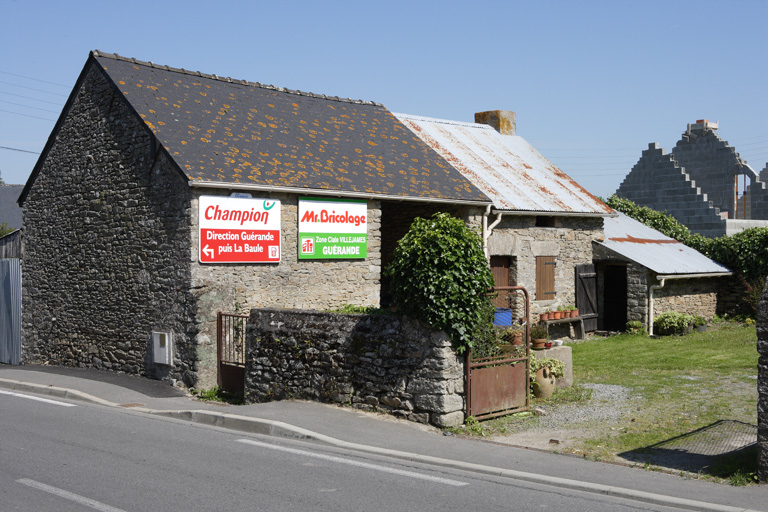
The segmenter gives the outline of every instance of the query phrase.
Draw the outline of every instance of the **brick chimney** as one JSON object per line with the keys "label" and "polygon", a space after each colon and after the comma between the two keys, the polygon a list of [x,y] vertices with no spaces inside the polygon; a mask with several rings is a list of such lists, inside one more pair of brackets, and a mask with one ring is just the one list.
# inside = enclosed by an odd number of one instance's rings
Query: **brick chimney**
{"label": "brick chimney", "polygon": [[495,110],[493,111],[488,111],[475,113],[475,123],[490,125],[500,133],[504,135],[516,135],[516,113],[512,111],[500,110]]}

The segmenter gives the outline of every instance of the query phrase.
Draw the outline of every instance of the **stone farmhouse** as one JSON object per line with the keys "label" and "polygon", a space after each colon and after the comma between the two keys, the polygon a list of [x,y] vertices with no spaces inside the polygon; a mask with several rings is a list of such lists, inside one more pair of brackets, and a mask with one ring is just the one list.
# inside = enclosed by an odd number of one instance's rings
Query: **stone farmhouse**
{"label": "stone farmhouse", "polygon": [[729,235],[750,227],[768,227],[768,173],[764,169],[759,176],[740,155],[717,134],[718,124],[704,119],[689,125],[672,152],[668,154],[655,143],[650,144],[617,190],[616,195],[659,211],[665,211],[694,232],[711,237]]}
{"label": "stone farmhouse", "polygon": [[[577,302],[578,268],[594,263],[594,243],[604,241],[603,220],[616,214],[559,170],[514,132],[514,112],[494,111],[477,114],[476,125],[394,114],[378,103],[326,96],[184,70],[95,51],[90,55],[18,202],[24,208],[23,361],[111,369],[182,381],[186,386],[211,387],[217,382],[217,312],[247,312],[254,308],[329,310],[348,304],[385,307],[391,301],[382,271],[413,219],[446,210],[481,233],[498,285],[523,285],[531,292],[533,312]],[[599,313],[595,305],[591,314],[596,328]]]}

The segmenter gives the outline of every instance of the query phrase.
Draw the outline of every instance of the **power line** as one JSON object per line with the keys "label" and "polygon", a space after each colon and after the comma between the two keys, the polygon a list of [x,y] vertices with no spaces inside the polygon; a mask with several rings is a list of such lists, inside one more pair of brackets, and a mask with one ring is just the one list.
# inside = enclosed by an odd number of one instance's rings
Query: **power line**
{"label": "power line", "polygon": [[48,112],[55,113],[59,113],[59,112],[41,108],[35,107],[30,106],[22,104],[0,100],[0,102],[17,106],[21,106],[25,108],[27,108]]}
{"label": "power line", "polygon": [[58,86],[65,87],[69,88],[71,86],[49,81],[39,79],[25,76],[0,70],[0,73],[23,78],[31,80]]}
{"label": "power line", "polygon": [[26,114],[0,109],[0,112],[4,112],[13,114],[21,116],[50,121],[55,121],[55,119],[44,118],[42,117]]}
{"label": "power line", "polygon": [[10,82],[0,81],[0,83],[8,85],[25,89],[38,92],[42,92],[48,94],[49,94],[66,97],[68,95],[42,90],[15,84]]}
{"label": "power line", "polygon": [[41,153],[17,148],[2,146],[0,146],[0,149],[4,149],[9,150],[21,152],[35,154],[39,155]]}
{"label": "power line", "polygon": [[4,91],[0,91],[0,94],[5,94],[32,100],[51,104],[56,105],[61,105],[61,102],[56,102],[45,100],[35,98],[27,96],[11,93]]}

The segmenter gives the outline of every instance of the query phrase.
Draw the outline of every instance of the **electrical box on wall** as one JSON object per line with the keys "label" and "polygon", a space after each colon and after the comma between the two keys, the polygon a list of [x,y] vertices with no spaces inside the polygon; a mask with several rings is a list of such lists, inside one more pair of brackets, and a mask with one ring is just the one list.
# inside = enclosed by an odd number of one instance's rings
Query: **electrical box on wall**
{"label": "electrical box on wall", "polygon": [[158,332],[152,331],[153,345],[153,359],[155,364],[169,365],[173,365],[172,340],[172,333],[168,332]]}

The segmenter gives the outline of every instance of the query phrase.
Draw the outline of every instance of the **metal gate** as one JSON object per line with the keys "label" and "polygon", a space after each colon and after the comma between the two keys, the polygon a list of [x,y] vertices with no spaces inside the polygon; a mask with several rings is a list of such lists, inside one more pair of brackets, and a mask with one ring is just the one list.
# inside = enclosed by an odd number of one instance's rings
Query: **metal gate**
{"label": "metal gate", "polygon": [[579,311],[579,316],[582,318],[585,332],[593,331],[598,328],[597,279],[596,268],[594,264],[575,265],[576,305]]}
{"label": "metal gate", "polygon": [[507,286],[505,287],[495,287],[492,291],[504,294],[523,294],[524,298],[523,316],[517,320],[523,320],[524,330],[524,343],[520,352],[505,353],[492,357],[474,358],[471,350],[467,353],[466,370],[466,417],[472,416],[478,419],[486,419],[529,409],[529,383],[530,327],[529,300],[528,291],[522,286]]}
{"label": "metal gate", "polygon": [[19,365],[21,358],[21,260],[17,258],[0,259],[0,363]]}
{"label": "metal gate", "polygon": [[221,389],[232,394],[242,396],[244,392],[245,360],[245,340],[247,315],[231,314],[219,312],[217,316],[217,334],[218,384]]}

